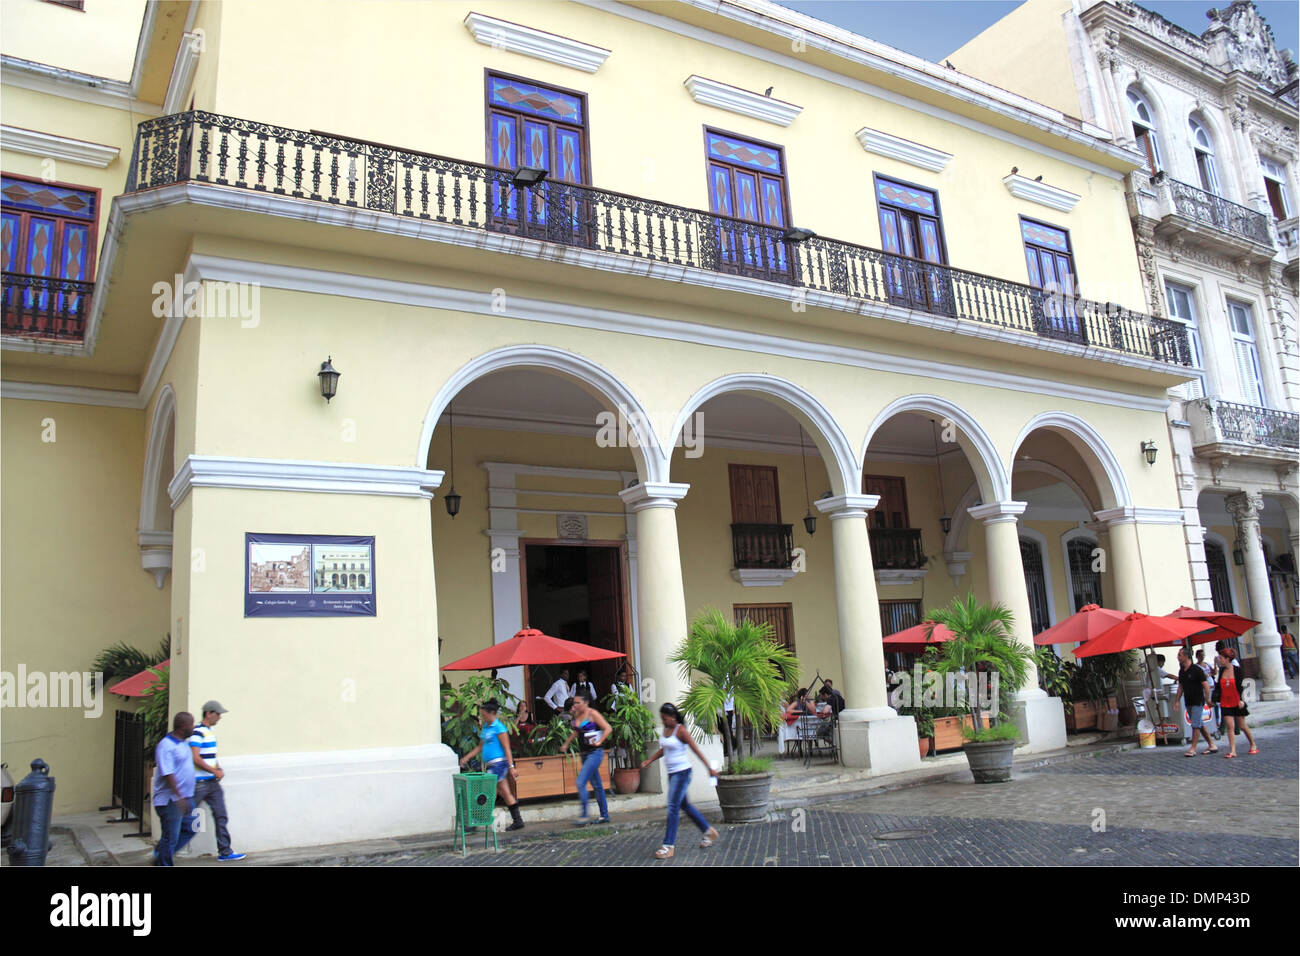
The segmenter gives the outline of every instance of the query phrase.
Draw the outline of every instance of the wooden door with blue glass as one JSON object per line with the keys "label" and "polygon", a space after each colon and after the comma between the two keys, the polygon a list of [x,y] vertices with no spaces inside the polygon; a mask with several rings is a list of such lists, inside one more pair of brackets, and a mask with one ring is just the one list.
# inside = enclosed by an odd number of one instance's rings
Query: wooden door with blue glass
{"label": "wooden door with blue glass", "polygon": [[716,216],[712,237],[718,270],[788,282],[790,274],[790,254],[783,237],[788,221],[783,152],[780,147],[739,138],[711,130],[706,130],[706,149],[708,164],[710,209]]}
{"label": "wooden door with blue glass", "polygon": [[[528,83],[513,77],[489,75],[487,83],[488,115],[488,153],[492,165],[505,172],[495,178],[489,191],[489,228],[577,245],[589,245],[589,204],[584,190],[571,188],[588,184],[588,175],[585,130],[585,97],[579,94]],[[524,187],[511,183],[511,174],[522,167],[546,170],[546,179],[538,185]]]}
{"label": "wooden door with blue glass", "polygon": [[1021,224],[1030,284],[1037,289],[1042,290],[1043,334],[1078,342],[1086,341],[1077,306],[1077,281],[1074,269],[1068,232],[1045,224],[1022,218]]}
{"label": "wooden door with blue glass", "polygon": [[883,249],[892,256],[883,269],[886,291],[890,301],[913,308],[944,314],[953,313],[953,295],[947,270],[939,268],[947,263],[937,196],[934,192],[904,183],[876,177],[876,185]]}

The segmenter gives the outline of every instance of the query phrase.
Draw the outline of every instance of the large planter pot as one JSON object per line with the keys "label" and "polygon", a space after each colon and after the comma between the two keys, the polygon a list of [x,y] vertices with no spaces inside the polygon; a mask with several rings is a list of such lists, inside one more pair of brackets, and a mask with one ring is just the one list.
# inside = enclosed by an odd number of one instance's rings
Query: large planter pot
{"label": "large planter pot", "polygon": [[763,821],[768,807],[772,774],[768,773],[737,776],[719,775],[717,790],[724,821],[728,823],[754,823]]}
{"label": "large planter pot", "polygon": [[988,783],[1005,782],[1010,780],[1013,756],[1016,740],[1007,741],[966,742],[962,748],[967,757],[969,765],[976,783]]}
{"label": "large planter pot", "polygon": [[580,766],[573,756],[557,755],[544,757],[517,757],[514,788],[517,799],[525,799],[576,793],[576,776]]}
{"label": "large planter pot", "polygon": [[638,766],[630,768],[617,768],[612,771],[613,783],[615,792],[620,795],[634,794],[639,790],[641,781],[641,771]]}

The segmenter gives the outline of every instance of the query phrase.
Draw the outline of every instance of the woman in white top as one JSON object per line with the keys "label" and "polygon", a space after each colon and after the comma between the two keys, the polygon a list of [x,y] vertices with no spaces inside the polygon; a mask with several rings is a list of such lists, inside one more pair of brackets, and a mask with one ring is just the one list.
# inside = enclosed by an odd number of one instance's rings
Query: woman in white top
{"label": "woman in white top", "polygon": [[708,762],[685,727],[681,713],[672,703],[665,703],[660,709],[665,734],[659,738],[659,750],[640,765],[642,770],[661,757],[665,757],[668,774],[668,813],[665,842],[654,854],[659,860],[673,857],[680,812],[684,811],[703,834],[700,846],[706,849],[718,839],[719,834],[687,799],[687,791],[692,776],[688,747],[709,770],[710,776],[717,777],[717,771],[709,766]]}

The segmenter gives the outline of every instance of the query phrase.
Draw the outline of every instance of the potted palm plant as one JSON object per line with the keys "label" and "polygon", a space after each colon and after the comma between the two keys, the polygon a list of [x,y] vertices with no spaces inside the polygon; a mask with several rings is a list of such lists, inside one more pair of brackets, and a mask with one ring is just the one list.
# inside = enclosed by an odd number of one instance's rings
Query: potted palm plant
{"label": "potted palm plant", "polygon": [[769,799],[771,779],[770,760],[742,757],[739,744],[723,716],[727,699],[731,698],[737,718],[760,733],[774,730],[782,716],[784,699],[798,683],[799,663],[794,654],[774,640],[771,624],[758,625],[748,621],[733,623],[715,608],[701,612],[692,622],[687,638],[670,661],[679,664],[684,679],[692,684],[680,707],[697,729],[710,734],[721,733],[727,743],[728,763],[718,778],[718,798],[726,823],[757,822],[763,820]]}
{"label": "potted palm plant", "polygon": [[629,686],[617,686],[611,702],[612,706],[605,716],[612,729],[608,739],[613,748],[612,761],[612,774],[615,791],[620,794],[632,794],[640,788],[640,764],[646,754],[648,744],[655,734],[655,715],[644,705],[635,691]]}
{"label": "potted palm plant", "polygon": [[[979,694],[967,693],[965,703],[971,723],[963,748],[976,783],[1004,782],[1010,779],[1013,751],[1018,739],[1018,732],[1003,704],[1027,684],[1032,653],[1016,640],[1011,630],[1013,619],[1011,612],[1002,605],[990,605],[978,603],[972,593],[964,599],[956,599],[948,606],[932,612],[929,621],[946,626],[956,637],[941,645],[935,667],[942,675],[973,675],[982,669],[998,678],[993,688],[993,712],[986,715]],[[984,724],[985,715],[991,719]]]}

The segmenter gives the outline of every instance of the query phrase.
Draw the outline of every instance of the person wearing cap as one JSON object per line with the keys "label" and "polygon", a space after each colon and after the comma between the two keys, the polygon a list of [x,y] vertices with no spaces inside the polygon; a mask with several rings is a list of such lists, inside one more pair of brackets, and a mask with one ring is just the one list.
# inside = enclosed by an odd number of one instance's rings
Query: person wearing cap
{"label": "person wearing cap", "polygon": [[228,819],[221,782],[225,774],[217,762],[217,741],[212,730],[227,711],[218,700],[209,700],[203,706],[202,721],[195,726],[189,741],[195,772],[194,811],[206,802],[211,810],[215,826],[219,861],[226,862],[243,859],[247,854],[233,852],[227,825]]}

